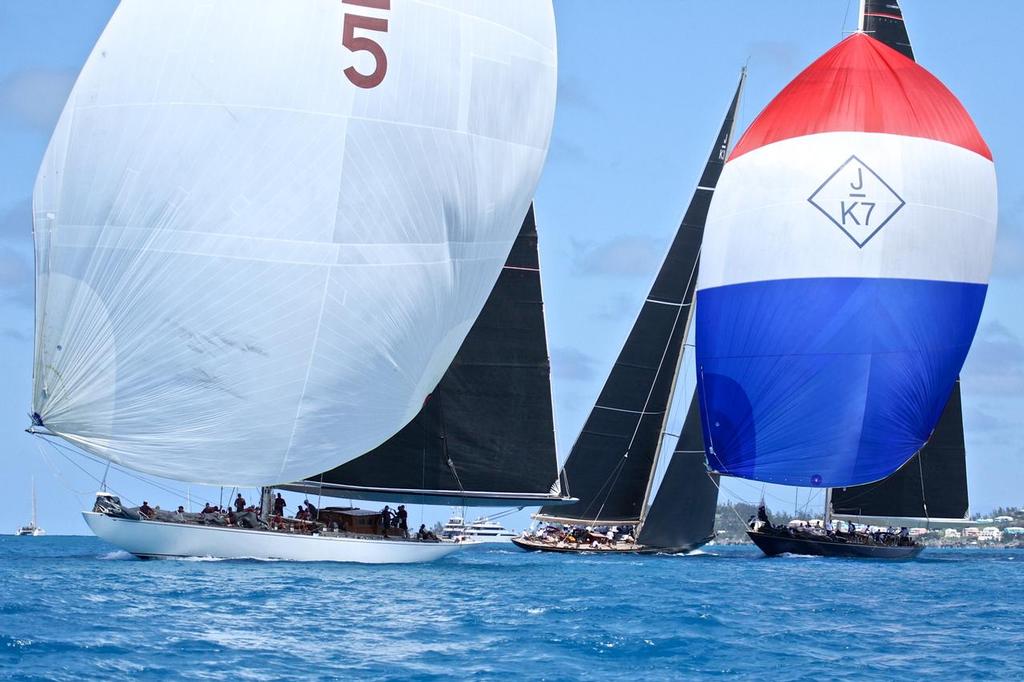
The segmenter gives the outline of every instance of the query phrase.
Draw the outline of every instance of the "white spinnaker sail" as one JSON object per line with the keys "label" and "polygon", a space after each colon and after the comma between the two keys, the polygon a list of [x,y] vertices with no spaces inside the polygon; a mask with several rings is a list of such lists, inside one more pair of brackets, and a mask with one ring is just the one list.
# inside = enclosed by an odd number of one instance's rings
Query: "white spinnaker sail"
{"label": "white spinnaker sail", "polygon": [[554,21],[550,0],[518,0],[514,3],[464,0],[122,0],[78,78],[43,160],[34,193],[37,287],[33,410],[49,430],[91,452],[136,470],[188,481],[256,485],[296,480],[336,466],[378,445],[413,417],[454,356],[496,279],[533,195],[547,149],[553,116],[556,76]]}

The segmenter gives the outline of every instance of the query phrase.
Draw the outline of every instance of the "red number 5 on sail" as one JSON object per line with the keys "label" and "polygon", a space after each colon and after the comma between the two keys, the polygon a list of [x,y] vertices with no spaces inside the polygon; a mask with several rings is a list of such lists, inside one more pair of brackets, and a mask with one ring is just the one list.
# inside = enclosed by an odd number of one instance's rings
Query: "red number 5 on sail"
{"label": "red number 5 on sail", "polygon": [[[345,13],[344,18],[342,44],[354,53],[362,51],[369,52],[375,60],[374,70],[369,74],[360,73],[353,65],[348,67],[343,71],[347,78],[356,86],[367,89],[377,87],[383,80],[387,71],[387,56],[382,46],[372,38],[364,36],[355,36],[356,28],[386,33],[388,29],[388,19]],[[357,5],[377,9],[390,10],[390,0],[341,0],[345,4]]]}

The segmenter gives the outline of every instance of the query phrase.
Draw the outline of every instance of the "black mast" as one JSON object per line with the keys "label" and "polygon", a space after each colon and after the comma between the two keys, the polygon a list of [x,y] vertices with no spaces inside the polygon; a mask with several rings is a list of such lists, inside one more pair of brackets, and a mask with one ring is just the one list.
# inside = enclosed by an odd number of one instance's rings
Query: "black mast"
{"label": "black mast", "polygon": [[[968,496],[966,466],[966,452],[963,424],[960,382],[958,378],[929,442],[903,466],[887,478],[874,483],[832,490],[830,500],[832,517],[854,520],[918,520],[922,522],[952,522],[965,520],[968,512]],[[860,26],[868,35],[914,59],[902,13],[897,0],[864,0]]]}
{"label": "black mast", "polygon": [[542,507],[539,518],[572,522],[623,524],[642,522],[684,345],[688,333],[697,278],[697,270],[705,223],[711,198],[725,162],[739,98],[745,77],[744,72],[695,192],[663,264],[593,408],[568,457],[561,474],[570,494],[580,500],[572,505]]}
{"label": "black mast", "polygon": [[408,425],[376,449],[323,474],[283,488],[346,498],[478,506],[517,506],[555,502],[561,499],[552,485],[557,473],[549,362],[545,327],[536,223],[532,204],[497,282],[453,362],[416,417]]}

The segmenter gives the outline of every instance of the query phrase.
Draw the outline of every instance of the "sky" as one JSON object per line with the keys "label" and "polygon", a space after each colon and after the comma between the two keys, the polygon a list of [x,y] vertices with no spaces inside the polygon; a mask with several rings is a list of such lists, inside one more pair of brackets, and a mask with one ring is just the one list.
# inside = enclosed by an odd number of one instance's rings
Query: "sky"
{"label": "sky", "polygon": [[[744,64],[750,71],[737,126],[741,131],[791,78],[853,29],[857,0],[791,0],[775,4],[758,0],[614,2],[610,0],[555,0],[559,61],[558,103],[552,143],[536,199],[560,458],[565,458],[629,329],[689,201]],[[52,534],[88,532],[78,512],[89,506],[103,467],[82,458],[65,459],[22,431],[28,424],[32,358],[31,190],[46,143],[79,69],[117,4],[116,0],[0,0],[0,500],[0,534],[28,521],[31,478],[36,480],[40,524]],[[1024,291],[1024,166],[1019,119],[1024,104],[1017,29],[1024,21],[1024,4],[1011,0],[988,2],[967,13],[959,0],[904,0],[902,4],[918,61],[938,77],[961,99],[993,151],[1000,185],[1000,224],[994,273],[978,334],[962,375],[972,512],[986,512],[997,506],[1024,505],[1024,317],[1019,299]],[[173,493],[190,493],[193,502],[217,501],[219,490],[159,481],[163,489],[112,470],[107,483],[129,499],[174,507],[181,502]],[[727,499],[754,501],[764,492],[771,508],[822,507],[814,493],[729,479],[722,486]],[[410,521],[445,520],[450,509],[414,507]],[[689,397],[694,387],[691,361],[676,393]],[[677,434],[687,400],[680,400],[669,430]],[[521,529],[528,521],[527,511],[510,515],[507,525]]]}

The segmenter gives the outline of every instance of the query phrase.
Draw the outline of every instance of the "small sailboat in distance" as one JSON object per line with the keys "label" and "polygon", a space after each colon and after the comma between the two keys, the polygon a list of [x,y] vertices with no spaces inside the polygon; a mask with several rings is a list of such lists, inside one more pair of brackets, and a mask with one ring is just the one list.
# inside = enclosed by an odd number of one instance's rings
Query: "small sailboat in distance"
{"label": "small sailboat in distance", "polygon": [[[259,509],[270,512],[269,486],[292,483],[333,469],[381,446],[416,417],[474,326],[520,234],[546,156],[555,107],[556,43],[551,0],[392,2],[388,0],[178,0],[172,3],[122,0],[83,68],[47,149],[32,197],[36,253],[36,323],[31,431],[132,470],[192,483],[263,488]],[[125,508],[113,494],[102,492],[85,518],[96,534],[140,556],[186,555],[379,562],[425,561],[453,552],[453,544],[389,537],[373,532],[375,512],[339,510],[333,523],[361,531],[337,534],[315,520],[264,529],[267,519],[208,524],[183,510],[177,515]]]}
{"label": "small sailboat in distance", "polygon": [[660,486],[655,486],[655,475],[692,319],[692,310],[706,214],[728,151],[746,73],[744,69],[691,201],[660,269],[597,400],[560,473],[562,491],[578,500],[572,504],[546,505],[534,518],[543,523],[564,526],[521,536],[512,540],[521,549],[563,553],[619,551],[632,552],[687,552],[704,544],[712,538],[717,497],[716,481],[706,472],[697,406],[691,399],[683,430]]}
{"label": "small sailboat in distance", "polygon": [[42,536],[46,534],[44,529],[40,528],[37,523],[36,494],[34,476],[31,483],[31,520],[29,524],[21,527],[16,531],[16,536]]}
{"label": "small sailboat in distance", "polygon": [[[768,482],[827,489],[825,528],[804,531],[774,527],[763,513],[748,534],[764,552],[910,559],[923,549],[906,532],[838,533],[831,528],[831,510],[839,502],[852,522],[851,501],[874,499],[856,510],[895,512],[869,516],[895,518],[918,504],[877,497],[897,495],[902,482],[923,483],[924,461],[953,436],[939,419],[960,422],[958,375],[974,335],[985,298],[996,233],[996,179],[991,153],[964,107],[942,83],[915,62],[898,1],[862,1],[858,30],[805,69],[767,106],[736,145],[712,205],[698,291],[697,373],[709,465],[718,473]],[[962,493],[966,513],[966,480],[954,474],[944,480]]]}

